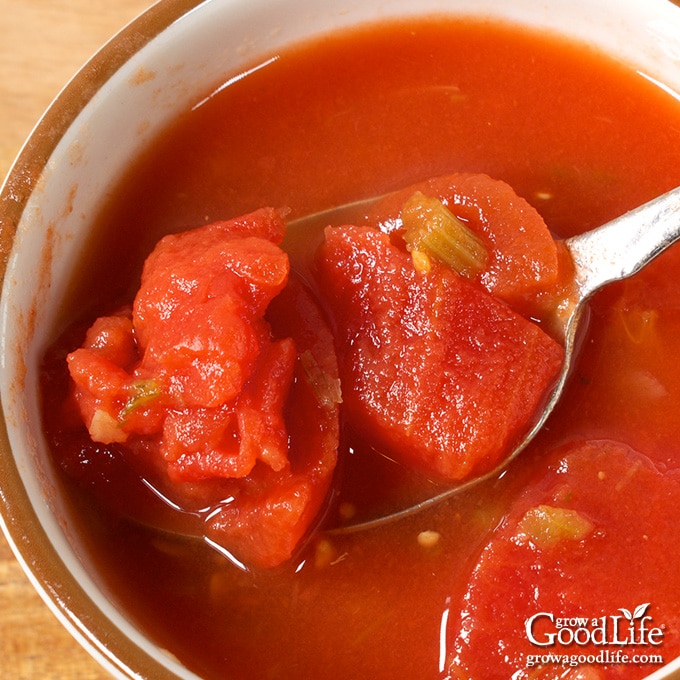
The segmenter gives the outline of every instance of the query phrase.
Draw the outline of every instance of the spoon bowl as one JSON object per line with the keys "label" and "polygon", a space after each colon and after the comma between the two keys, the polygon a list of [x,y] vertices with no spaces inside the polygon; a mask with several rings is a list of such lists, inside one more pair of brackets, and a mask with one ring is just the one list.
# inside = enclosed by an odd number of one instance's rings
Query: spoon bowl
{"label": "spoon bowl", "polygon": [[[559,303],[553,325],[564,346],[564,361],[556,382],[547,396],[544,407],[527,426],[524,434],[492,470],[450,484],[425,486],[420,497],[385,514],[377,510],[373,516],[363,513],[357,521],[351,519],[329,530],[334,533],[346,533],[374,528],[424,510],[489,479],[498,476],[529,444],[543,427],[561,398],[576,357],[590,298],[606,285],[633,276],[680,238],[680,186],[595,229],[566,239],[562,242],[570,256],[573,267],[573,283],[566,298]],[[292,221],[289,225],[287,240],[283,245],[295,253],[294,243],[304,239],[308,249],[321,240],[325,226],[365,222],[366,209],[385,197],[379,196],[347,204]],[[311,274],[302,261],[294,260],[294,266],[302,270],[303,276]]]}

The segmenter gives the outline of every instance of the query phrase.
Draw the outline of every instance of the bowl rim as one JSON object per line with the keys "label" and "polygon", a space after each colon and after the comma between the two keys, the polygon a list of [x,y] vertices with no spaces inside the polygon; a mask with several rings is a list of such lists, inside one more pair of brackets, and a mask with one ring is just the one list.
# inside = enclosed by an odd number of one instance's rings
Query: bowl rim
{"label": "bowl rim", "polygon": [[[11,452],[4,412],[0,410],[0,478],[3,482],[0,492],[0,526],[14,555],[34,588],[59,621],[98,663],[113,675],[122,678],[153,678],[159,680],[177,678],[175,674],[124,635],[119,635],[116,625],[97,607],[64,564],[37,517],[22,483],[19,471]],[[202,4],[203,0],[160,0],[141,13],[113,36],[82,66],[51,103],[34,127],[10,168],[0,191],[0,283],[4,280],[15,235],[29,198],[36,187],[43,169],[62,137],[94,95],[125,63],[169,26]]]}

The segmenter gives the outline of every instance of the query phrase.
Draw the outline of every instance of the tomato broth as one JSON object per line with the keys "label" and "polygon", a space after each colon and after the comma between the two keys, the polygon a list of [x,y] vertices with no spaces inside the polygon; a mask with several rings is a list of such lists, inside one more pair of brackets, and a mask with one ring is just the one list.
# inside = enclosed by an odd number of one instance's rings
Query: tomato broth
{"label": "tomato broth", "polygon": [[[592,228],[680,184],[680,103],[641,74],[585,47],[510,26],[467,20],[440,19],[381,25],[336,35],[283,52],[224,88],[217,86],[162,134],[104,199],[87,254],[74,277],[43,373],[45,427],[80,536],[83,559],[94,566],[111,599],[153,639],[198,674],[207,678],[375,678],[564,678],[565,667],[533,656],[550,652],[592,656],[577,663],[588,678],[641,678],[680,654],[680,368],[680,251],[673,248],[632,281],[615,285],[593,299],[591,321],[565,399],[533,445],[504,474],[437,507],[375,530],[353,533],[315,532],[290,562],[274,569],[244,571],[206,543],[153,530],[128,518],[119,504],[102,499],[108,484],[138,484],[132,473],[120,481],[117,447],[86,443],[86,431],[63,424],[63,404],[69,387],[64,356],[78,346],[93,318],[130,302],[138,286],[143,261],[162,235],[241,215],[264,206],[288,207],[290,219],[451,172],[480,172],[505,181],[538,210],[554,234],[561,238]],[[614,647],[631,655],[658,655],[636,663],[594,657],[605,648],[592,639],[577,644],[565,634],[550,646],[542,646],[557,629],[546,615],[531,631],[524,624],[535,613],[609,621],[627,611],[626,631],[643,618],[661,634]],[[340,467],[333,514],[348,500],[359,503],[385,484],[404,484],[403,474],[388,462],[362,462],[366,446],[345,431],[341,455],[361,462]]]}

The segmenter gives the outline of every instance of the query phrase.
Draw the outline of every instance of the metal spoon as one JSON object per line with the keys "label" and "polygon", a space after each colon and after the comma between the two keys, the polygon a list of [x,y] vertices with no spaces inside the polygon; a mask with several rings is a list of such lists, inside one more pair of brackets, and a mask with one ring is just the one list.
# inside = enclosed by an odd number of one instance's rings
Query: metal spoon
{"label": "metal spoon", "polygon": [[[384,515],[344,524],[334,531],[347,532],[369,529],[421,511],[486,480],[496,476],[527,447],[545,423],[561,397],[576,354],[579,325],[587,308],[587,303],[594,293],[610,283],[622,280],[634,275],[680,238],[680,186],[598,228],[562,241],[572,258],[574,269],[574,286],[572,296],[565,302],[560,320],[564,335],[565,359],[557,382],[542,412],[538,413],[535,422],[528,425],[527,433],[494,469],[477,477],[468,478],[441,491],[441,487],[433,487],[433,494],[406,507]],[[289,226],[290,239],[309,239],[314,232],[320,238],[320,229],[328,225],[346,224],[361,216],[364,209],[379,199],[375,198],[343,206],[293,221]]]}

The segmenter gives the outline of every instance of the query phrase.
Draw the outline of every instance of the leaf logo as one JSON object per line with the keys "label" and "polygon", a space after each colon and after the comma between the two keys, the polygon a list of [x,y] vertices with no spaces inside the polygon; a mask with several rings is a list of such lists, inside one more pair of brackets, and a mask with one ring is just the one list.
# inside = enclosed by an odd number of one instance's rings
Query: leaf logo
{"label": "leaf logo", "polygon": [[628,609],[624,608],[620,608],[619,610],[624,616],[628,620],[632,623],[637,619],[642,618],[645,614],[650,604],[651,603],[643,603],[645,604],[638,605],[632,613]]}

